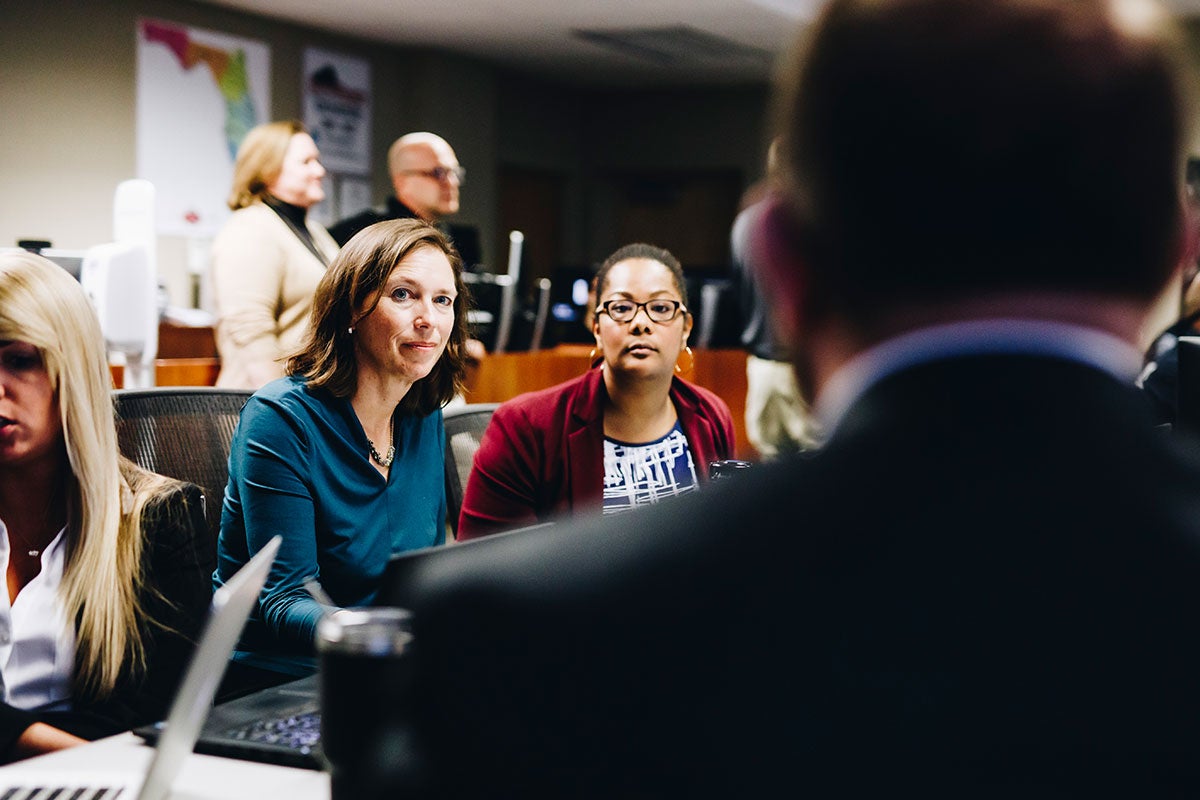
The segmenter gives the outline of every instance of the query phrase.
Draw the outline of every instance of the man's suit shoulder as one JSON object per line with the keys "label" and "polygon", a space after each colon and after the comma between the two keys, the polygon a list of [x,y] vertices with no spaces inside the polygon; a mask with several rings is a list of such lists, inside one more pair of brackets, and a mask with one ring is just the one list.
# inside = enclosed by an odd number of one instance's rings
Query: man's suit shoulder
{"label": "man's suit shoulder", "polygon": [[374,209],[367,209],[337,223],[327,230],[339,246],[343,246],[360,231],[373,224],[389,218]]}

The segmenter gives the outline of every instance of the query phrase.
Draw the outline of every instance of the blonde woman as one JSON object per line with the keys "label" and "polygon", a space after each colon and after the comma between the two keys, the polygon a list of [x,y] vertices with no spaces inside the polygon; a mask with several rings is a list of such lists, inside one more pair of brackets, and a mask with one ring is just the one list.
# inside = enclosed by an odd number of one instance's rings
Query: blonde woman
{"label": "blonde woman", "polygon": [[210,602],[213,550],[196,488],[142,470],[118,455],[107,362],[99,324],[80,286],[65,271],[39,256],[26,253],[0,256],[0,562],[6,578],[6,591],[0,593],[0,760],[58,749],[162,717]]}
{"label": "blonde woman", "polygon": [[227,203],[234,212],[213,242],[211,256],[212,277],[217,315],[216,341],[222,364],[217,386],[256,389],[284,375],[283,356],[297,349],[303,339],[316,286],[339,248],[323,227],[307,218],[308,210],[325,198],[321,180],[325,174],[315,142],[298,121],[280,121],[257,126],[246,135],[236,158],[233,186]]}

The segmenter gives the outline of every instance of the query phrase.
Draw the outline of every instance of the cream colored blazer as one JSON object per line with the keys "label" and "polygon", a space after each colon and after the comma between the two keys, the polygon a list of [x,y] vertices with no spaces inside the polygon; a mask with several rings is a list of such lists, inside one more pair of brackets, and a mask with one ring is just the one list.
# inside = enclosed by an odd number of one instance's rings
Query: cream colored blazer
{"label": "cream colored blazer", "polygon": [[[216,386],[254,390],[284,374],[283,359],[299,346],[308,324],[314,291],[326,268],[271,208],[260,202],[234,212],[215,239],[211,249],[211,272],[217,316],[216,341],[222,365]],[[306,224],[317,247],[331,262],[339,247],[323,227],[310,220]]]}

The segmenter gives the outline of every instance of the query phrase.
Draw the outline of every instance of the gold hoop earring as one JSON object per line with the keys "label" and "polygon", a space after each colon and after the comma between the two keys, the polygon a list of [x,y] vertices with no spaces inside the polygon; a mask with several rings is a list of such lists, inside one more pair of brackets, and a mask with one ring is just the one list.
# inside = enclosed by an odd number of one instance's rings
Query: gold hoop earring
{"label": "gold hoop earring", "polygon": [[690,346],[686,345],[685,344],[684,351],[689,357],[689,367],[685,370],[681,369],[677,361],[675,365],[675,372],[678,374],[682,374],[686,372],[690,373],[694,370],[695,362],[694,354]]}

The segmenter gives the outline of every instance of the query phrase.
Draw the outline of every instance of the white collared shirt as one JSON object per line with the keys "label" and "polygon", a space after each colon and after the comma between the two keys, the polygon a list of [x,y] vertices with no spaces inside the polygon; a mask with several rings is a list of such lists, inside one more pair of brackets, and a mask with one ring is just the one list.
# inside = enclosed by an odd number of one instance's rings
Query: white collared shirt
{"label": "white collared shirt", "polygon": [[[10,604],[7,591],[0,591],[0,673],[4,701],[13,706],[24,709],[64,710],[70,708],[70,688],[75,651],[74,625],[65,619],[59,595],[64,570],[66,533],[64,527],[41,555],[41,570],[18,594],[15,601]],[[6,574],[11,550],[7,528],[0,519],[0,562]]]}
{"label": "white collared shirt", "polygon": [[853,403],[879,381],[906,368],[929,362],[962,355],[1021,354],[1057,357],[1096,367],[1131,385],[1136,377],[1141,363],[1141,356],[1129,342],[1104,331],[1066,323],[1024,319],[998,318],[933,326],[916,330],[885,341],[855,356],[835,372],[817,399],[816,410],[824,431],[830,436]]}

